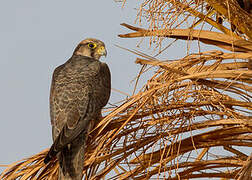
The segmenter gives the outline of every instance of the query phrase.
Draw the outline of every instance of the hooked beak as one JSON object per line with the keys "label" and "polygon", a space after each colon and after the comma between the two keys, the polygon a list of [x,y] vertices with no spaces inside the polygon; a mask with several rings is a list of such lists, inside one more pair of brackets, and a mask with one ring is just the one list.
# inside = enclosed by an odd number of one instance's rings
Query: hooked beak
{"label": "hooked beak", "polygon": [[107,52],[104,46],[103,46],[99,47],[99,49],[97,51],[100,56],[105,56],[106,57],[107,56]]}

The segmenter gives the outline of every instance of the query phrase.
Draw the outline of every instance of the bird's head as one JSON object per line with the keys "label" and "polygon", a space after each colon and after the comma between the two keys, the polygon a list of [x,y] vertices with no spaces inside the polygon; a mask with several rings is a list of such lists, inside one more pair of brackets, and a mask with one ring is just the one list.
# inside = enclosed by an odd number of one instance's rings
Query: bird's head
{"label": "bird's head", "polygon": [[93,59],[100,60],[98,59],[102,56],[106,56],[107,54],[107,52],[105,48],[105,44],[101,41],[96,39],[90,38],[89,38],[80,42],[76,49],[75,48],[74,54],[77,55],[85,56],[95,58]]}

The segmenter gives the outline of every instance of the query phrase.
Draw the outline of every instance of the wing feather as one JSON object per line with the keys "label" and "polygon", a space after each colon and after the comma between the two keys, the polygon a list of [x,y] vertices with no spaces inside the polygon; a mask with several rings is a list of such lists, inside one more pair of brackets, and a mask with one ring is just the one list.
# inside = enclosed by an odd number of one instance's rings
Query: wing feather
{"label": "wing feather", "polygon": [[50,98],[51,120],[53,128],[53,136],[54,142],[45,160],[45,164],[59,152],[81,134],[86,134],[93,123],[91,121],[95,121],[100,114],[101,108],[106,105],[110,96],[111,80],[109,68],[106,64],[95,60],[83,65],[76,64],[82,69],[70,68],[76,71],[69,71],[66,63],[56,69],[53,76]]}

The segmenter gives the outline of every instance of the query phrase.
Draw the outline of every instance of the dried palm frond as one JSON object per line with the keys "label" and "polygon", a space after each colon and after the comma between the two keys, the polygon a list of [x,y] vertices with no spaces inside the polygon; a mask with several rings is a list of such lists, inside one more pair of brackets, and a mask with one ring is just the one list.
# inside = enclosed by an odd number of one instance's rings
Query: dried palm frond
{"label": "dried palm frond", "polygon": [[[170,177],[171,179],[201,177],[216,177],[235,178],[247,161],[248,156],[240,147],[252,147],[252,120],[251,116],[252,106],[251,100],[252,90],[251,84],[252,71],[247,68],[248,64],[246,61],[234,62],[229,62],[230,58],[238,57],[243,58],[251,57],[252,53],[223,53],[219,51],[212,51],[199,54],[194,54],[173,62],[147,59],[137,59],[137,63],[160,67],[143,89],[129,99],[122,105],[114,110],[103,119],[97,128],[91,135],[96,134],[96,142],[89,147],[85,163],[85,176],[94,179],[98,179],[105,176],[110,176],[113,170],[114,179],[120,178],[125,179],[132,177],[142,179],[154,176]],[[3,178],[14,178],[21,177],[25,179],[29,177],[36,177],[36,179],[48,179],[57,175],[57,164],[56,160],[45,166],[42,162],[47,150],[12,166],[3,173]],[[225,167],[230,168],[222,171],[220,169]],[[218,148],[223,150],[216,151]]]}
{"label": "dried palm frond", "polygon": [[[121,106],[113,109],[104,117],[96,128],[89,134],[95,141],[89,141],[83,173],[86,179],[144,179],[155,178],[180,179],[207,178],[214,177],[230,179],[250,179],[252,166],[251,156],[252,138],[252,67],[251,63],[252,59],[251,26],[252,17],[248,12],[239,7],[235,0],[224,1],[218,0],[144,0],[139,10],[138,18],[141,23],[144,16],[149,24],[149,29],[140,28],[124,24],[122,25],[136,32],[120,35],[120,37],[149,37],[160,46],[160,41],[154,41],[155,38],[173,38],[185,40],[198,40],[206,44],[210,44],[225,50],[215,50],[191,54],[173,61],[169,61],[168,54],[165,62],[136,51],[130,51],[140,56],[135,63],[142,65],[143,73],[153,73],[148,66],[155,70],[154,74],[136,94],[124,100]],[[17,178],[26,179],[57,179],[58,163],[56,159],[48,164],[43,164],[43,160],[48,150],[44,151],[19,162],[10,165],[1,175],[0,179],[13,179]],[[212,15],[217,13],[229,22],[230,28],[225,23],[221,24],[212,18]],[[213,32],[202,25],[202,29],[193,29],[201,23],[207,23],[221,32]],[[190,28],[182,27],[187,22]],[[231,31],[231,25],[238,29]]]}

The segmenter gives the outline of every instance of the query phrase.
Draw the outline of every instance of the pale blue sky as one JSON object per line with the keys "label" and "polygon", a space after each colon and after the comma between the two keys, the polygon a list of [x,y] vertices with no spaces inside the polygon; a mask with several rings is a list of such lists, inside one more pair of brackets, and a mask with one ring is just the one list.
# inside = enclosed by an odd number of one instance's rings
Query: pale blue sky
{"label": "pale blue sky", "polygon": [[[129,48],[135,48],[136,39],[123,39],[116,37],[120,33],[130,32],[119,25],[123,22],[131,24],[135,21],[136,10],[134,5],[137,1],[130,4],[126,3],[125,7],[123,10],[120,3],[116,3],[112,0],[105,1],[99,0],[76,0],[72,1],[66,0],[9,0],[7,1],[2,1],[0,8],[0,47],[1,51],[0,56],[0,80],[1,84],[0,103],[0,116],[1,120],[0,133],[1,140],[0,157],[0,164],[8,164],[37,153],[50,146],[52,142],[51,137],[51,130],[49,114],[49,104],[48,99],[52,73],[55,68],[66,61],[71,55],[76,45],[82,40],[88,37],[95,37],[105,42],[108,51],[108,55],[106,61],[110,67],[112,74],[112,87],[130,93],[134,84],[129,82],[136,76],[141,66],[134,64],[136,56],[114,46],[114,44]],[[112,91],[110,102],[114,102],[123,97]],[[169,55],[170,58],[179,51],[174,50]]]}

